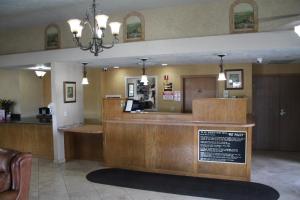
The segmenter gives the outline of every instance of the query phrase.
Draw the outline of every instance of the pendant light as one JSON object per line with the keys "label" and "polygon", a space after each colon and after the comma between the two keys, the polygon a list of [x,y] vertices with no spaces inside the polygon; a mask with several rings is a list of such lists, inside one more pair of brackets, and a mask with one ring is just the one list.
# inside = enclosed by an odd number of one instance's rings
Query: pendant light
{"label": "pendant light", "polygon": [[81,64],[83,64],[83,74],[82,85],[88,85],[89,84],[87,76],[86,65],[89,63],[85,62]]}
{"label": "pendant light", "polygon": [[221,60],[220,61],[220,66],[219,64],[220,70],[218,77],[218,81],[225,81],[226,79],[223,67],[223,57],[226,55],[224,54],[220,54],[217,56],[219,56]]}
{"label": "pendant light", "polygon": [[145,73],[145,62],[149,59],[147,58],[141,58],[141,59],[143,66],[143,73],[141,77],[141,81],[144,85],[148,85],[148,78],[146,74]]}

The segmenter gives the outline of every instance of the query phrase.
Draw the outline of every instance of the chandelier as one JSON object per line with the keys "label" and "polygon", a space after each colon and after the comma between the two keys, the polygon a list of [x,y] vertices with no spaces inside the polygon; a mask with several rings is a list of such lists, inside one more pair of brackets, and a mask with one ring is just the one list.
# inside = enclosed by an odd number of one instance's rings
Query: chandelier
{"label": "chandelier", "polygon": [[[109,49],[113,47],[115,43],[119,41],[117,37],[119,34],[121,23],[117,22],[112,22],[109,24],[111,29],[111,32],[113,36],[112,42],[108,45],[103,43],[104,37],[104,31],[106,30],[107,22],[109,17],[108,16],[103,14],[97,15],[96,14],[96,5],[95,0],[93,0],[92,7],[92,19],[90,19],[90,16],[88,12],[87,12],[85,17],[82,22],[78,19],[72,19],[68,20],[68,22],[70,26],[71,31],[73,34],[73,39],[75,43],[80,49],[85,51],[88,50],[96,56],[105,49]],[[91,37],[92,35],[91,41],[89,41],[87,45],[83,45],[81,42],[82,31],[84,27],[86,27],[87,26],[90,28],[91,32]]]}

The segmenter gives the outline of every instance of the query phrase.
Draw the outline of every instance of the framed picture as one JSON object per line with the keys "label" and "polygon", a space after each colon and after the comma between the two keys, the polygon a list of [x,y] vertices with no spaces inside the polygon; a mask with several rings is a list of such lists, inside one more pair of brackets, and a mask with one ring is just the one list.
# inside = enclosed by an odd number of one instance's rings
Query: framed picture
{"label": "framed picture", "polygon": [[65,81],[64,83],[63,81],[64,93],[64,103],[72,103],[76,102],[76,82],[71,82]]}
{"label": "framed picture", "polygon": [[47,26],[45,30],[45,49],[48,50],[52,49],[56,49],[60,48],[60,31],[58,26],[54,24],[51,24]]}
{"label": "framed picture", "polygon": [[143,15],[137,12],[130,12],[124,19],[124,24],[123,28],[124,32],[123,37],[124,35],[124,42],[143,41],[145,36],[145,23]]}
{"label": "framed picture", "polygon": [[244,80],[243,73],[243,69],[235,69],[231,70],[224,70],[225,72],[226,79],[225,90],[232,90],[236,89],[236,90],[245,88],[244,87],[244,85],[243,78]]}
{"label": "framed picture", "polygon": [[256,2],[253,0],[237,0],[231,5],[230,12],[230,32],[233,33],[258,32],[258,10]]}
{"label": "framed picture", "polygon": [[127,89],[128,93],[128,97],[134,97],[134,83],[128,83],[128,88]]}

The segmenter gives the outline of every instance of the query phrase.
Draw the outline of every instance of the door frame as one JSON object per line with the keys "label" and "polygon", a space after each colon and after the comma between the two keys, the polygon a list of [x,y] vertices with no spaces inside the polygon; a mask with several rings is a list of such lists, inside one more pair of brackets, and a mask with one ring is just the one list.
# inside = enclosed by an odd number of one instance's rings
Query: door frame
{"label": "door frame", "polygon": [[185,109],[185,83],[184,79],[191,78],[215,78],[216,80],[216,97],[217,97],[219,93],[219,89],[218,84],[217,75],[182,75],[180,76],[181,78],[181,85],[182,97],[181,108],[181,112],[183,113]]}

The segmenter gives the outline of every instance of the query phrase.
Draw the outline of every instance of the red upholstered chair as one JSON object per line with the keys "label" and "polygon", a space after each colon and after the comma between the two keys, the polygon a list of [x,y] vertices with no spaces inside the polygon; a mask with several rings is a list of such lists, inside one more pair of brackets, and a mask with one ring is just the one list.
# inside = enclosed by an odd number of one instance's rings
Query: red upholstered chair
{"label": "red upholstered chair", "polygon": [[32,157],[31,153],[22,153],[17,151],[6,149],[0,149],[0,200],[27,200],[29,195],[30,180],[31,174]]}

